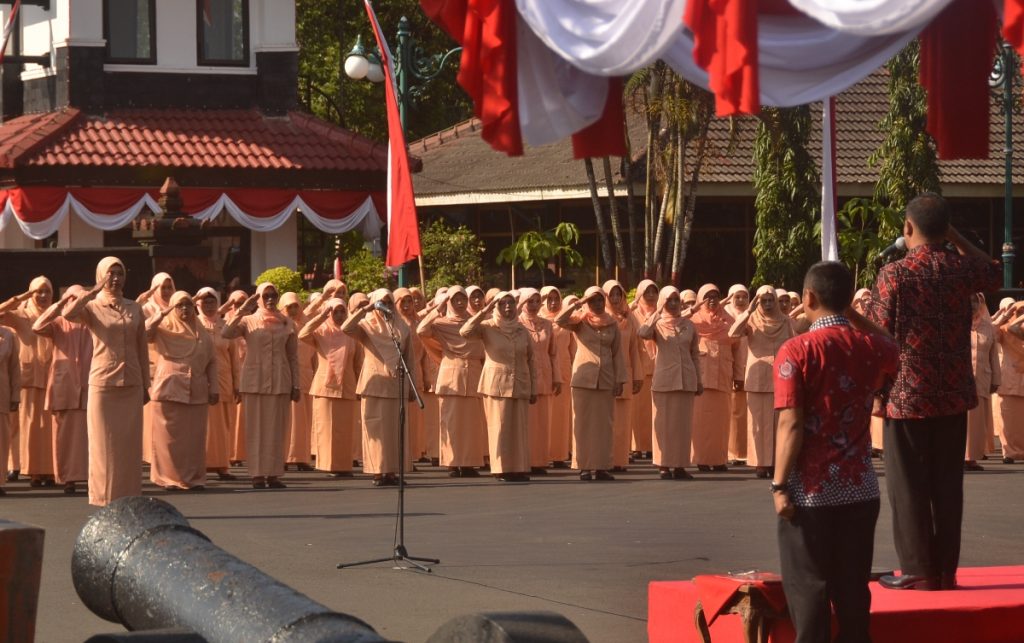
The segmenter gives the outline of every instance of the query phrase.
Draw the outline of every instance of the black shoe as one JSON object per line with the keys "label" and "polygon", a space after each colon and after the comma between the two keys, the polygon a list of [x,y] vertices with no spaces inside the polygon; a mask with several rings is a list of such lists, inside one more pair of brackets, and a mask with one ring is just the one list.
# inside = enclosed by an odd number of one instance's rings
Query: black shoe
{"label": "black shoe", "polygon": [[611,481],[615,480],[613,475],[607,471],[603,470],[598,470],[595,475],[595,480],[602,481]]}
{"label": "black shoe", "polygon": [[717,472],[727,472],[728,470],[728,466],[723,464],[724,465],[716,465],[712,467],[712,471]]}
{"label": "black shoe", "polygon": [[710,465],[697,465],[697,468],[699,472],[709,472],[712,470]]}
{"label": "black shoe", "polygon": [[676,468],[673,472],[674,479],[681,480],[694,480],[693,476],[683,468]]}
{"label": "black shoe", "polygon": [[591,481],[593,478],[591,472],[587,471],[582,471],[579,475],[580,480],[583,481]]}
{"label": "black shoe", "polygon": [[66,482],[64,486],[63,492],[68,495],[74,495],[76,492],[76,486],[75,482]]}
{"label": "black shoe", "polygon": [[439,463],[439,458],[431,458],[430,461],[431,466],[440,466]]}
{"label": "black shoe", "polygon": [[6,480],[9,482],[15,482],[19,480],[20,470],[12,470],[7,472]]}
{"label": "black shoe", "polygon": [[664,470],[660,472],[660,479],[665,480],[672,480],[674,476],[672,472],[668,470]]}
{"label": "black shoe", "polygon": [[372,485],[376,487],[381,487],[386,484],[383,476],[375,476],[372,480]]}
{"label": "black shoe", "polygon": [[969,460],[964,462],[964,471],[985,471],[984,467],[973,460]]}
{"label": "black shoe", "polygon": [[448,476],[454,478],[458,477],[462,477],[462,472],[461,468],[455,467],[451,467],[448,472]]}
{"label": "black shoe", "polygon": [[564,461],[552,461],[552,468],[557,469],[568,469],[569,467],[568,463]]}
{"label": "black shoe", "polygon": [[266,484],[268,488],[277,489],[283,489],[287,486],[277,478],[275,477],[268,477]]}
{"label": "black shoe", "polygon": [[768,467],[757,467],[755,474],[756,478],[761,479],[766,479],[770,477],[770,473]]}
{"label": "black shoe", "polygon": [[[1009,457],[1004,457],[1001,461],[1005,464],[1014,464],[1014,459]],[[9,476],[8,480],[12,479]]]}
{"label": "black shoe", "polygon": [[[393,474],[385,474],[383,480],[385,486],[397,486],[399,483],[398,478]],[[409,483],[404,483],[407,485]]]}
{"label": "black shoe", "polygon": [[479,467],[481,471],[489,472],[491,468],[489,462],[485,462],[482,466]]}
{"label": "black shoe", "polygon": [[423,456],[416,460],[417,463],[424,464],[431,464],[432,460],[428,457],[427,456]]}
{"label": "black shoe", "polygon": [[226,472],[218,472],[217,477],[218,475],[218,480],[225,481],[234,481],[238,479],[236,475]]}
{"label": "black shoe", "polygon": [[530,474],[535,475],[547,475],[548,471],[542,467],[531,467]]}
{"label": "black shoe", "polygon": [[610,470],[613,472],[618,473],[622,473],[627,471],[627,467],[617,466],[612,466],[614,467]]}
{"label": "black shoe", "polygon": [[516,479],[513,474],[509,473],[503,473],[499,474],[494,474],[495,479],[501,482],[516,482]]}
{"label": "black shoe", "polygon": [[[481,473],[474,468],[470,467],[461,467],[460,469],[462,477],[479,477]],[[489,471],[489,466],[482,470],[486,470]]]}
{"label": "black shoe", "polygon": [[294,466],[296,466],[297,471],[304,472],[310,472],[315,471],[315,467],[314,467],[307,463],[298,463]]}
{"label": "black shoe", "polygon": [[879,584],[887,589],[900,590],[909,590],[932,591],[940,588],[940,580],[934,577],[919,575],[914,575],[904,574],[900,576],[888,575],[882,576],[879,580]]}
{"label": "black shoe", "polygon": [[328,478],[336,479],[341,478],[350,478],[354,477],[353,471],[333,471],[327,474]]}
{"label": "black shoe", "polygon": [[32,478],[29,483],[30,487],[35,488],[40,488],[44,486],[44,483],[42,479]]}
{"label": "black shoe", "polygon": [[264,478],[253,478],[251,484],[254,489],[267,489],[267,484]]}
{"label": "black shoe", "polygon": [[530,482],[530,476],[525,473],[518,473],[514,475],[514,482]]}
{"label": "black shoe", "polygon": [[939,589],[945,591],[954,590],[958,588],[957,578],[955,573],[944,573],[940,575],[939,584]]}
{"label": "black shoe", "polygon": [[205,492],[205,486],[201,485],[196,485],[198,486],[188,488],[186,491],[191,492]]}

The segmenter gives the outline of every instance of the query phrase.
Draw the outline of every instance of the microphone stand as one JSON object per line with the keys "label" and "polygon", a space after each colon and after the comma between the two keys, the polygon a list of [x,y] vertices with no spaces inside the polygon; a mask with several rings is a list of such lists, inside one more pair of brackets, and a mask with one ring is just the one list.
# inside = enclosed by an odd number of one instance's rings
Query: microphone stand
{"label": "microphone stand", "polygon": [[432,569],[420,563],[440,564],[440,559],[410,556],[404,543],[405,502],[404,504],[406,459],[405,455],[406,433],[406,400],[405,385],[407,380],[419,409],[424,409],[424,402],[418,391],[403,353],[398,335],[392,322],[392,314],[382,313],[398,357],[397,367],[399,382],[398,386],[399,424],[398,458],[399,464],[397,527],[397,534],[392,556],[349,563],[337,563],[337,569],[387,562],[395,562],[395,569],[407,569],[411,567],[430,573]]}

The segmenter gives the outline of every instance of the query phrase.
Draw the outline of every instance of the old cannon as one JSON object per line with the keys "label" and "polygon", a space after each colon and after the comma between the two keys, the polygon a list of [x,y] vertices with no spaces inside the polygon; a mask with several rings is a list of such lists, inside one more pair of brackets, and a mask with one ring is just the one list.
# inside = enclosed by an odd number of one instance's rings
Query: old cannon
{"label": "old cannon", "polygon": [[[190,524],[172,505],[151,497],[120,498],[92,516],[79,534],[71,560],[74,587],[85,605],[96,615],[122,625],[131,632],[93,637],[94,641],[124,642],[137,641],[232,643],[272,642],[277,643],[366,643],[384,641],[368,624],[355,617],[329,609],[221,549]],[[476,614],[452,619],[429,638],[429,643],[457,642],[508,643],[587,643],[582,633],[564,616],[545,612]]]}

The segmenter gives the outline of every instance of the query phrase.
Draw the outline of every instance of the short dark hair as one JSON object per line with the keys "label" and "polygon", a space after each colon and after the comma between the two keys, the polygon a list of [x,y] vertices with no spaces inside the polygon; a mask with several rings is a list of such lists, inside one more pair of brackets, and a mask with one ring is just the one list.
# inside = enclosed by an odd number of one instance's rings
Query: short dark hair
{"label": "short dark hair", "polygon": [[921,233],[923,237],[929,240],[939,240],[944,238],[950,225],[950,215],[948,205],[945,199],[938,194],[926,192],[914,198],[906,206],[906,216]]}
{"label": "short dark hair", "polygon": [[813,265],[806,274],[803,288],[813,292],[824,308],[832,312],[841,313],[847,309],[852,301],[854,290],[854,283],[852,274],[844,264],[833,261],[823,261]]}

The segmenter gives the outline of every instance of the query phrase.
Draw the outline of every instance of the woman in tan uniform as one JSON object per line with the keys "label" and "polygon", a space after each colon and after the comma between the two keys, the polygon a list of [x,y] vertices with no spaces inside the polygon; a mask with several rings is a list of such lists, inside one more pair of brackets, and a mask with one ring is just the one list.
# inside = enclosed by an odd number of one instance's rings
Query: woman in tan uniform
{"label": "woman in tan uniform", "polygon": [[531,343],[535,381],[536,402],[529,407],[528,433],[529,435],[530,473],[544,475],[550,459],[550,426],[552,401],[561,394],[562,380],[553,323],[539,314],[542,307],[541,293],[531,288],[526,288],[519,291],[519,321],[528,333]]}
{"label": "woman in tan uniform", "polygon": [[[1001,407],[1000,394],[997,392],[991,396],[993,412],[994,437],[998,437],[1001,445],[1004,441],[1003,434],[1003,423],[1002,416],[1000,411]],[[1012,307],[1017,302],[1011,297],[1007,297],[1000,300],[998,308],[995,314],[992,318],[993,327],[997,329],[1006,321],[1007,316],[1011,314]],[[997,351],[999,356],[1000,368],[1001,374],[1005,363],[1003,345],[998,340],[998,332],[997,335]],[[995,450],[994,443],[988,446],[990,452]]]}
{"label": "woman in tan uniform", "polygon": [[[748,443],[747,438],[748,433],[746,392],[742,386],[733,390],[730,396],[730,432],[728,452],[728,459],[734,464],[739,464],[747,460]],[[750,305],[750,296],[748,288],[742,284],[735,284],[728,290],[728,297],[731,301],[725,307],[725,311],[735,319],[748,310]],[[740,337],[736,353],[737,366],[746,367],[748,353],[748,343],[746,337]]]}
{"label": "woman in tan uniform", "polygon": [[[0,326],[0,454],[6,456],[9,446],[10,435],[8,426],[10,415],[18,410],[20,392],[20,372],[19,347],[18,342],[13,332],[6,328]],[[6,480],[5,476],[0,476],[0,496],[6,495],[3,487]]]}
{"label": "woman in tan uniform", "polygon": [[[241,395],[237,388],[240,383],[240,369],[245,357],[245,341],[243,337],[237,337],[232,341],[235,357],[239,366],[239,373],[236,379],[236,389],[234,393],[234,401],[235,417],[230,444],[230,458],[229,463],[233,466],[239,466],[247,459],[244,414],[244,407],[241,402]],[[225,303],[221,306],[220,311],[226,322],[238,314],[241,307],[248,299],[248,295],[242,290],[236,290],[231,293]]]}
{"label": "woman in tan uniform", "polygon": [[252,486],[257,489],[286,487],[279,477],[284,473],[286,441],[290,419],[290,405],[300,400],[300,386],[296,332],[293,322],[277,310],[278,294],[273,284],[266,281],[257,287],[256,294],[246,300],[235,317],[231,318],[221,332],[225,339],[244,338],[246,346],[240,374],[239,388],[242,398],[246,428],[247,465],[252,477]]}
{"label": "woman in tan uniform", "polygon": [[307,322],[299,332],[299,340],[314,347],[317,353],[317,368],[310,391],[313,401],[313,434],[317,456],[316,467],[333,478],[352,477],[354,435],[358,426],[359,404],[356,394],[356,385],[362,362],[362,350],[355,339],[341,330],[347,316],[347,308],[344,301],[338,298],[332,298],[327,300],[318,314]]}
{"label": "woman in tan uniform", "polygon": [[[399,458],[399,405],[407,402],[399,399],[398,358],[393,338],[384,314],[373,307],[378,302],[394,311],[391,293],[383,288],[371,293],[367,301],[354,310],[342,326],[342,331],[351,335],[362,345],[364,357],[356,390],[360,397],[363,441],[363,471],[373,475],[373,486],[398,485],[397,474],[401,465]],[[411,366],[413,359],[410,330],[398,315],[391,320],[405,363]],[[409,397],[412,392],[406,387]]]}
{"label": "woman in tan uniform", "polygon": [[692,322],[681,316],[682,305],[678,290],[672,286],[667,286],[659,292],[656,308],[638,330],[639,337],[656,342],[657,347],[653,381],[653,464],[659,468],[661,479],[693,479],[685,469],[691,462],[691,443],[694,397],[703,394],[699,361],[699,340]]}
{"label": "woman in tan uniform", "polygon": [[90,505],[104,506],[120,497],[141,495],[142,427],[142,409],[149,399],[149,365],[144,316],[139,304],[122,296],[126,273],[123,262],[114,257],[106,257],[96,267],[96,286],[72,304],[64,313],[67,320],[84,324],[92,335],[93,350],[89,378],[87,413],[89,464],[88,492]]}
{"label": "woman in tan uniform", "polygon": [[206,472],[217,474],[219,480],[228,481],[237,479],[229,470],[229,465],[236,413],[234,397],[237,390],[240,366],[234,342],[223,337],[222,333],[225,323],[219,312],[219,296],[214,289],[207,287],[199,290],[194,298],[199,310],[198,320],[209,335],[213,343],[217,369],[217,381],[209,383],[218,396],[218,401],[208,409],[206,452]]}
{"label": "woman in tan uniform", "polygon": [[[415,403],[407,406],[407,419],[408,455],[411,461],[418,461],[425,452],[424,417],[425,406],[422,411]],[[412,331],[416,328],[420,320],[415,307],[415,301],[411,290],[399,287],[392,293],[395,303],[395,310],[407,327]],[[409,368],[415,371],[415,382],[422,382],[424,378],[423,372],[424,350],[422,343],[415,332],[410,332],[410,338],[413,361],[409,363]]]}
{"label": "woman in tan uniform", "polygon": [[[315,471],[310,464],[313,451],[311,434],[312,420],[312,399],[309,392],[316,366],[316,353],[314,348],[306,343],[300,341],[297,345],[299,370],[300,400],[291,406],[291,413],[286,453],[286,465],[293,465],[297,471]],[[278,305],[279,310],[291,320],[297,332],[304,324],[307,318],[303,313],[302,306],[297,294],[293,292],[287,292],[282,295]]]}
{"label": "woman in tan uniform", "polygon": [[[621,394],[628,377],[622,354],[620,333],[615,319],[605,311],[605,296],[601,287],[593,286],[587,289],[583,298],[564,308],[555,319],[556,324],[573,332],[576,338],[577,346],[570,383],[573,402],[573,467],[581,470],[580,480],[614,480],[609,470],[613,465],[613,438],[614,400]],[[583,314],[576,314],[584,305],[588,308]]]}
{"label": "woman in tan uniform", "polygon": [[509,292],[500,292],[460,328],[462,336],[482,341],[486,356],[479,384],[487,425],[491,474],[504,483],[529,481],[530,460],[529,431],[528,427],[529,405],[536,404],[534,353],[530,334],[517,318],[517,300]]}
{"label": "woman in tan uniform", "polygon": [[627,383],[620,395],[616,397],[613,424],[613,472],[626,472],[628,463],[632,438],[633,406],[633,396],[640,391],[643,381],[643,371],[639,356],[640,348],[640,340],[637,334],[638,325],[633,316],[627,301],[625,290],[617,280],[608,280],[601,286],[607,299],[607,307],[619,327],[624,364],[631,381]]}
{"label": "woman in tan uniform", "polygon": [[184,490],[201,491],[205,489],[208,409],[219,402],[217,363],[212,339],[197,319],[195,303],[186,291],[178,291],[171,296],[169,308],[150,317],[146,323],[148,341],[154,346],[157,360],[151,387],[153,456],[150,477],[152,482],[170,491]]}
{"label": "woman in tan uniform", "polygon": [[[155,315],[160,311],[168,308],[170,298],[177,289],[172,277],[167,272],[161,272],[154,275],[151,280],[151,288],[138,296],[135,301],[142,306],[143,314],[147,320]],[[143,462],[152,463],[153,454],[152,443],[152,428],[153,422],[151,414],[154,407],[147,404],[143,410]],[[157,357],[154,348],[151,344],[148,348],[150,371],[150,382],[154,379]]]}
{"label": "woman in tan uniform", "polygon": [[46,407],[54,416],[56,425],[53,439],[54,469],[57,482],[62,483],[66,494],[75,494],[77,482],[86,482],[88,478],[88,435],[86,409],[88,390],[87,386],[92,356],[92,338],[88,329],[82,324],[69,321],[61,316],[62,311],[86,293],[82,286],[74,285],[68,288],[63,297],[44,312],[32,326],[34,332],[53,341],[53,353],[47,387]]}
{"label": "woman in tan uniform", "polygon": [[[417,335],[423,348],[421,368],[424,378],[422,383],[421,396],[424,402],[423,412],[424,422],[425,447],[424,460],[434,466],[440,466],[440,401],[435,391],[440,365],[443,358],[442,346],[435,338]],[[447,288],[443,287],[437,290],[433,299],[427,305],[419,316],[420,323],[432,309],[437,308],[442,316],[446,313],[445,303]]]}
{"label": "woman in tan uniform", "polygon": [[[870,431],[873,456],[881,455],[883,447],[884,405],[880,398],[876,397],[873,403],[873,407],[870,424]],[[866,288],[861,288],[855,293],[852,306],[858,313],[863,314],[872,297],[871,290]]]}
{"label": "woman in tan uniform", "polygon": [[[571,458],[572,422],[571,395],[567,392],[562,391],[550,398],[548,426],[549,437],[548,446],[548,459],[554,468],[567,468]],[[573,356],[575,351],[575,339],[572,332],[552,322],[563,307],[562,295],[555,286],[545,286],[540,292],[543,305],[539,315],[552,323],[552,338],[555,346],[556,360],[559,374],[562,384],[571,373]]]}
{"label": "woman in tan uniform", "polygon": [[482,403],[478,389],[484,357],[484,346],[479,338],[463,338],[458,332],[470,316],[467,311],[468,297],[460,286],[452,286],[446,293],[446,314],[442,317],[438,309],[429,312],[420,323],[417,332],[422,337],[437,339],[443,354],[434,390],[440,399],[440,465],[447,467],[451,477],[475,477],[479,475],[475,467],[483,466],[483,455],[487,449],[485,422]]}
{"label": "woman in tan uniform", "polygon": [[[653,412],[652,382],[656,347],[652,341],[645,340],[640,343],[638,351],[642,370],[644,377],[640,391],[634,396],[632,432],[632,448],[634,457],[651,457],[652,448]],[[659,296],[659,291],[654,281],[645,278],[637,287],[633,309],[633,316],[637,328],[645,323],[656,310]]]}
{"label": "woman in tan uniform", "polygon": [[746,337],[749,348],[745,365],[745,388],[746,392],[748,437],[747,464],[756,468],[755,476],[766,480],[774,472],[775,436],[778,414],[774,406],[774,358],[781,346],[795,334],[790,322],[778,309],[775,291],[772,286],[766,285],[759,288],[748,310],[740,314],[730,329],[729,336],[735,338]]}
{"label": "woman in tan uniform", "polygon": [[972,297],[973,318],[971,334],[972,358],[978,401],[978,405],[968,411],[967,436],[965,459],[965,471],[979,471],[985,469],[977,461],[985,458],[987,445],[993,432],[993,411],[990,396],[1000,387],[1001,375],[996,339],[996,332],[991,320],[983,294],[978,293]]}
{"label": "woman in tan uniform", "polygon": [[53,349],[51,339],[35,334],[32,330],[32,325],[52,303],[53,288],[51,283],[46,277],[40,276],[32,280],[27,291],[14,297],[0,305],[0,323],[11,327],[20,342],[21,384],[18,430],[17,438],[21,471],[30,477],[31,487],[54,486],[53,425],[52,415],[46,408],[46,389]]}
{"label": "woman in tan uniform", "polygon": [[493,299],[493,292],[491,298],[488,298],[482,289],[475,285],[470,285],[465,289],[465,293],[468,299],[468,303],[467,308],[470,315],[475,314],[483,309],[483,307]]}
{"label": "woman in tan uniform", "polygon": [[1003,350],[1003,360],[999,392],[1000,400],[1000,412],[1003,422],[1002,454],[1004,463],[1011,464],[1020,459],[1024,459],[1024,380],[1024,302],[1018,302],[1011,306],[1005,314],[1000,316],[1001,322],[997,329],[998,340]]}
{"label": "woman in tan uniform", "polygon": [[730,408],[729,397],[738,378],[734,370],[734,352],[737,342],[729,336],[729,330],[735,320],[722,309],[719,289],[714,284],[704,284],[697,293],[697,302],[692,319],[700,339],[701,382],[704,386],[704,394],[694,402],[693,458],[700,471],[727,471]]}

